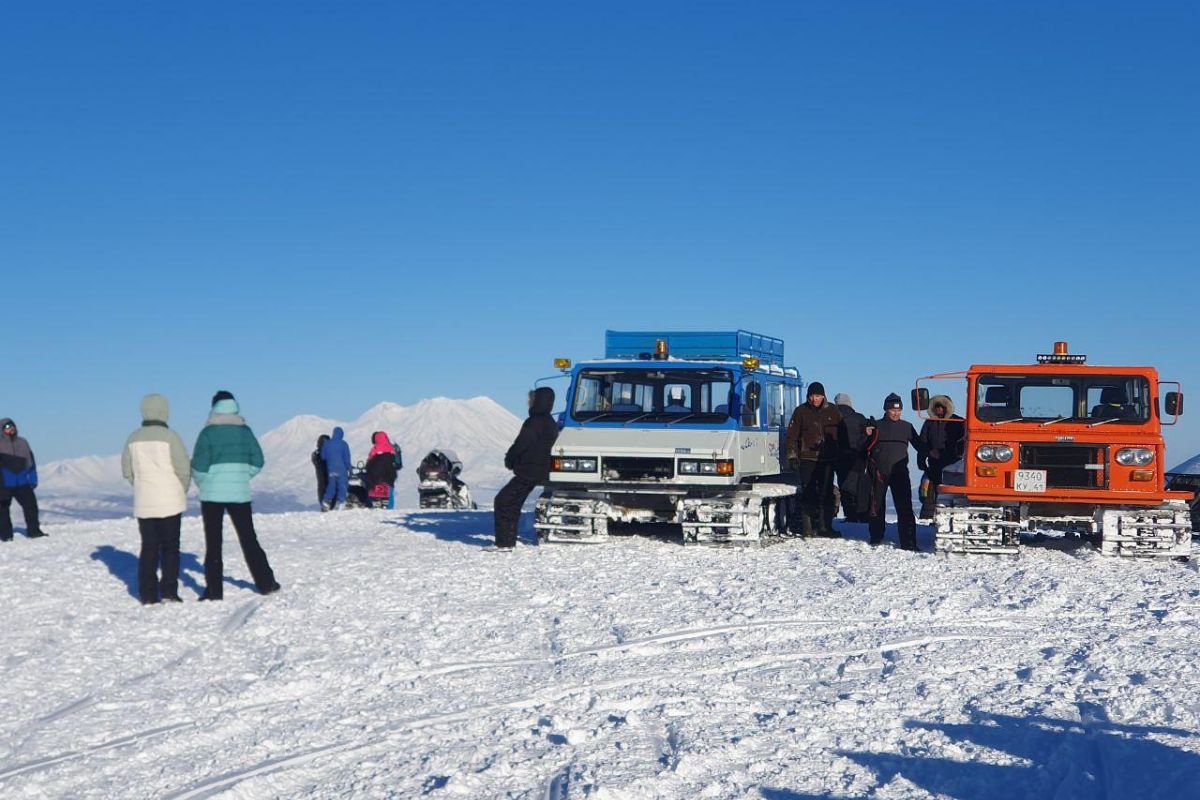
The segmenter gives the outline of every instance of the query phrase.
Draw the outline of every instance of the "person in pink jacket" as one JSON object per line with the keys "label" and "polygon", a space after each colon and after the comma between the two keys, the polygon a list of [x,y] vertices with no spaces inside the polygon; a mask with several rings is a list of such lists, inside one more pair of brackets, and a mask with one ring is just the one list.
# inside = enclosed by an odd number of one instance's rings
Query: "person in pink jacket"
{"label": "person in pink jacket", "polygon": [[396,449],[385,432],[376,432],[373,436],[373,444],[366,463],[366,475],[367,495],[373,506],[385,505],[389,508],[393,507],[394,487],[397,476],[397,456]]}

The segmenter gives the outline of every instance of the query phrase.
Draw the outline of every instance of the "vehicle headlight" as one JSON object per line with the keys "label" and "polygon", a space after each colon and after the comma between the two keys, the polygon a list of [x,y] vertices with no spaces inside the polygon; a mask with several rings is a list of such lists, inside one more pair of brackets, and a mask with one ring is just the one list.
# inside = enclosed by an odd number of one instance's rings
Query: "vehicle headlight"
{"label": "vehicle headlight", "polygon": [[570,458],[560,457],[552,458],[552,471],[559,472],[597,472],[598,460],[594,457],[574,457]]}
{"label": "vehicle headlight", "polygon": [[1002,444],[987,444],[979,447],[976,452],[977,459],[984,462],[1000,463],[1010,461],[1014,455],[1013,450],[1010,446]]}
{"label": "vehicle headlight", "polygon": [[703,462],[700,462],[700,470],[701,474],[714,475],[717,473],[717,466],[715,462],[707,461]]}
{"label": "vehicle headlight", "polygon": [[1144,466],[1153,462],[1155,457],[1153,450],[1146,448],[1123,448],[1116,453],[1116,461],[1123,466]]}
{"label": "vehicle headlight", "polygon": [[679,472],[682,474],[697,474],[699,471],[699,463],[695,461],[680,461],[679,466]]}

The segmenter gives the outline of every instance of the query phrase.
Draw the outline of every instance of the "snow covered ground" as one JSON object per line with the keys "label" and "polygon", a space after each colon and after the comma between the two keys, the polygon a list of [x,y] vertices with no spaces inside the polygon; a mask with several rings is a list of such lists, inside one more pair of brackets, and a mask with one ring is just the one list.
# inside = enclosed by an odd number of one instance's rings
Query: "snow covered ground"
{"label": "snow covered ground", "polygon": [[524,546],[511,554],[488,554],[490,513],[353,511],[261,515],[258,527],[284,591],[267,598],[254,594],[231,532],[227,537],[225,601],[198,603],[202,548],[198,518],[184,519],[183,604],[142,608],[133,597],[137,537],[132,520],[75,522],[52,527],[50,538],[0,544],[0,660],[0,796],[8,798],[735,798],[1186,798],[1200,796],[1200,600],[1195,563],[1144,564],[1102,559],[1087,546],[1059,540],[1033,544],[1017,560],[977,557],[951,559],[866,546],[861,526],[846,525],[851,541],[791,541],[757,550],[690,549],[666,540],[633,537],[594,547]]}

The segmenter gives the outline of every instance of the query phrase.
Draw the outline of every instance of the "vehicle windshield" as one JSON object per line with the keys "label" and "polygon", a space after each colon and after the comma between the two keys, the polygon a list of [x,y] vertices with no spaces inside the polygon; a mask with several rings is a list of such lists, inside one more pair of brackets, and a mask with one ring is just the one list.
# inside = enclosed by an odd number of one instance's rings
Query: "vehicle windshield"
{"label": "vehicle windshield", "polygon": [[576,378],[572,415],[579,420],[629,421],[635,419],[663,422],[679,421],[691,423],[720,421],[729,417],[732,387],[732,375],[728,370],[713,369],[595,368],[582,370]]}
{"label": "vehicle windshield", "polygon": [[1150,389],[1148,380],[1139,376],[1073,375],[1069,376],[994,374],[980,376],[977,382],[975,413],[978,419],[989,422],[1046,422],[1051,420],[1096,423],[1144,423],[1150,419]]}

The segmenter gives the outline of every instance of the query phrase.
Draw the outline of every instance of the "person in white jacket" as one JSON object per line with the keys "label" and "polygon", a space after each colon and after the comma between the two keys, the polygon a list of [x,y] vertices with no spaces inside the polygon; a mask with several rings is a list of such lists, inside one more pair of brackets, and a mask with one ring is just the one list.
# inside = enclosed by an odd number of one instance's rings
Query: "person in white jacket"
{"label": "person in white jacket", "polygon": [[181,517],[186,507],[186,493],[191,481],[191,464],[185,445],[177,433],[168,427],[169,406],[165,396],[150,393],[141,402],[142,425],[128,437],[122,456],[123,477],[133,484],[135,513],[141,538],[138,572],[139,599],[145,605],[166,601],[180,602],[178,587]]}

